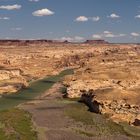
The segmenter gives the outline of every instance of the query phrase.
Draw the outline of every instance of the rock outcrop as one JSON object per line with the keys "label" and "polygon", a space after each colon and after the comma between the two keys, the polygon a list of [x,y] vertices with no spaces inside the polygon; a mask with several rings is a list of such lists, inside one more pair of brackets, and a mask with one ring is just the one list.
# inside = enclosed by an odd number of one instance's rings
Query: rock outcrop
{"label": "rock outcrop", "polygon": [[28,84],[26,80],[23,76],[21,70],[15,69],[7,69],[3,70],[0,70],[0,94],[6,93],[10,94],[9,93],[15,92],[21,89],[22,88],[24,88],[28,86]]}
{"label": "rock outcrop", "polygon": [[[67,42],[55,42],[43,40],[31,41],[12,41],[8,40],[10,41],[4,42],[0,41],[1,46],[0,47],[0,94],[15,92],[22,88],[27,86],[30,81],[45,77],[51,75],[57,74],[61,71],[66,68],[74,68],[74,74],[70,76],[65,76],[63,83],[67,88],[67,96],[70,98],[80,98],[82,95],[82,98],[88,98],[87,106],[90,106],[90,110],[97,113],[105,114],[109,114],[110,118],[117,122],[122,121],[126,121],[132,124],[139,125],[140,115],[139,109],[140,101],[140,46],[137,44],[127,44],[123,45],[119,44],[114,45],[105,43],[106,42],[100,40],[96,42],[92,41],[88,41],[89,43],[74,44]],[[94,91],[94,95],[93,93],[89,95],[89,91]],[[85,91],[84,96],[82,91]]]}
{"label": "rock outcrop", "polygon": [[[90,101],[90,107],[93,107],[93,105],[96,105],[96,112],[103,114],[109,114],[110,118],[117,122],[122,121],[126,121],[131,124],[135,124],[134,122],[138,123],[140,115],[140,70],[139,72],[140,66],[140,47],[135,45],[128,45],[122,46],[116,45],[118,46],[106,47],[102,47],[92,53],[92,57],[88,59],[79,59],[80,62],[75,61],[79,64],[82,62],[84,62],[83,68],[79,65],[75,71],[74,75],[65,77],[63,84],[67,87],[67,96],[70,98],[79,98],[84,97],[88,98],[87,101]],[[94,90],[94,96],[89,96],[89,91]],[[80,92],[84,91],[87,93]],[[97,108],[99,109],[97,112]]]}
{"label": "rock outcrop", "polygon": [[[115,95],[115,98],[112,98],[113,90],[112,92],[100,93],[97,91],[90,90],[88,91],[81,91],[82,93],[82,95],[80,99],[80,102],[84,102],[89,108],[89,110],[95,113],[106,114],[112,119],[117,122],[121,122],[120,121],[124,122],[128,122],[129,124],[133,124],[138,126],[139,125],[140,113],[140,105],[137,101],[136,103],[138,96],[140,95],[133,95],[132,100],[127,98],[130,93],[119,93]],[[132,92],[131,94],[133,94]]]}
{"label": "rock outcrop", "polygon": [[104,40],[86,40],[85,43],[90,44],[108,44],[110,43]]}

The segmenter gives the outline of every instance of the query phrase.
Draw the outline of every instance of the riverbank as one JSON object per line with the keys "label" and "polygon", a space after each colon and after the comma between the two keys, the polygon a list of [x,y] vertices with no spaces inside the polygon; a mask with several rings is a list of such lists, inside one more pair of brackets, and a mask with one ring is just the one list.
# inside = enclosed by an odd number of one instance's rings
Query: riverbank
{"label": "riverbank", "polygon": [[[92,140],[96,139],[103,140],[107,139],[112,140],[140,140],[140,130],[135,127],[130,126],[126,124],[117,124],[110,120],[105,116],[89,112],[88,107],[84,104],[79,103],[77,99],[64,99],[61,88],[63,88],[62,84],[58,82],[54,84],[51,88],[39,96],[34,99],[19,105],[15,109],[11,109],[6,111],[0,111],[0,129],[5,131],[0,131],[1,133],[2,140],[10,140],[18,135],[21,140],[23,139],[22,135],[24,133],[26,140],[29,136],[31,140],[63,140],[61,139],[68,140]],[[11,128],[9,133],[9,123],[10,121],[10,128]],[[4,125],[7,121],[8,125]],[[3,126],[7,126],[4,129]],[[7,133],[7,128],[8,130],[8,136]],[[16,123],[16,127],[14,126]],[[25,131],[29,131],[28,133]]]}
{"label": "riverbank", "polygon": [[12,108],[22,103],[32,100],[34,100],[35,97],[39,96],[44,93],[44,92],[50,88],[57,82],[59,82],[59,80],[61,80],[64,76],[68,75],[73,74],[73,70],[71,69],[67,69],[61,72],[57,75],[52,76],[41,79],[30,84],[30,86],[28,88],[22,89],[18,92],[14,94],[8,95],[3,95],[0,99],[0,110],[4,110],[7,109]]}
{"label": "riverbank", "polygon": [[31,114],[26,111],[25,111],[17,108],[13,108],[13,109],[6,110],[4,111],[0,111],[0,140],[18,140],[16,139],[25,140],[37,140],[37,134],[36,130],[33,127],[33,125],[31,119],[32,119]]}
{"label": "riverbank", "polygon": [[75,100],[69,99],[64,99],[61,90],[60,90],[62,87],[61,83],[56,83],[53,87],[40,96],[34,100],[27,103],[25,103],[19,106],[20,109],[23,109],[31,114],[32,116],[33,121],[37,131],[38,132],[39,140],[63,140],[61,139],[68,140],[92,140],[97,139],[102,140],[106,139],[115,140],[137,140],[140,138],[139,134],[140,130],[127,125],[128,124],[120,125],[122,124],[117,124],[113,122],[104,116],[98,114],[92,113],[88,111],[88,107],[83,104],[77,102],[79,101]]}
{"label": "riverbank", "polygon": [[[71,44],[65,44],[64,46],[61,44],[47,44],[42,42],[42,44],[32,44],[31,46],[28,44],[23,45],[23,43],[20,47],[19,45],[15,45],[14,43],[8,46],[0,46],[0,95],[5,94],[10,94],[14,93],[18,91],[24,87],[28,87],[30,81],[39,79],[44,77],[48,77],[52,75],[56,75],[67,67],[69,67],[69,63],[68,66],[66,61],[65,63],[65,58],[79,54],[85,53],[89,53],[91,51],[91,47],[86,46],[82,46],[78,44],[77,45]],[[71,63],[70,61],[70,65],[73,66],[73,62]]]}

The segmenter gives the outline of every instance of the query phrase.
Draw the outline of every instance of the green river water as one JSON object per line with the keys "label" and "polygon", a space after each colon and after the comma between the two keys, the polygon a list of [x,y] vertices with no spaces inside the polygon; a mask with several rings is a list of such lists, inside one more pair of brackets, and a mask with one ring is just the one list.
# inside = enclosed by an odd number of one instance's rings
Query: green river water
{"label": "green river water", "polygon": [[3,110],[12,108],[22,103],[32,100],[36,97],[40,95],[47,90],[52,87],[55,83],[60,81],[61,79],[62,78],[67,75],[73,74],[73,70],[71,69],[67,69],[63,71],[58,75],[52,76],[36,81],[31,83],[28,88],[24,89],[22,89],[16,93],[15,94],[7,95],[3,95],[0,99],[0,110]]}

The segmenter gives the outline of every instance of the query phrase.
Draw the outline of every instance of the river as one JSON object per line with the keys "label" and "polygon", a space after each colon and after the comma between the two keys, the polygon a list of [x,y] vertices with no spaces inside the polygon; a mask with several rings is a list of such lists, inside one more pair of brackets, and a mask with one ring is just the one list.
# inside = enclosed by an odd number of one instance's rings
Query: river
{"label": "river", "polygon": [[44,92],[52,87],[55,83],[60,81],[61,79],[62,78],[67,75],[73,74],[73,70],[71,69],[67,69],[61,72],[57,75],[52,76],[45,78],[36,81],[31,83],[28,88],[24,89],[22,89],[16,93],[15,94],[11,94],[3,95],[0,99],[0,110],[3,110],[12,108],[22,103],[32,100],[36,97],[40,95]]}

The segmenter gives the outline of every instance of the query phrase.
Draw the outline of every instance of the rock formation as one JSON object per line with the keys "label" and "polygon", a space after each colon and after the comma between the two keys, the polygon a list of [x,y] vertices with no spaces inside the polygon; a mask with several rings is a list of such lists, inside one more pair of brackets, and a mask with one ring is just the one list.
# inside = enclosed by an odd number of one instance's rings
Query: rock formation
{"label": "rock formation", "polygon": [[[96,105],[96,112],[103,114],[109,114],[110,118],[117,122],[122,121],[126,121],[131,124],[138,124],[138,120],[140,120],[140,70],[139,72],[140,66],[140,47],[133,45],[127,45],[121,46],[119,45],[115,46],[110,47],[103,47],[93,50],[95,51],[90,51],[93,56],[88,58],[80,56],[82,55],[85,56],[86,52],[84,54],[80,54],[79,57],[84,59],[79,59],[80,62],[75,61],[77,64],[84,63],[83,67],[79,65],[75,71],[74,75],[70,76],[67,76],[64,80],[63,84],[67,87],[67,96],[70,98],[83,98],[83,94],[86,99],[86,104],[90,104],[90,108],[94,110],[93,106]],[[88,93],[93,90],[95,94]],[[99,109],[97,112],[97,108]],[[70,61],[65,61],[68,62]],[[83,92],[80,91],[85,91]]]}
{"label": "rock formation", "polygon": [[[139,125],[140,115],[140,50],[140,46],[137,44],[127,44],[123,45],[119,44],[108,44],[103,41],[88,41],[87,43],[75,44],[70,43],[66,42],[53,42],[48,40],[24,41],[20,41],[16,40],[11,42],[10,40],[8,41],[0,41],[1,46],[0,47],[0,94],[15,92],[19,90],[24,87],[28,86],[29,82],[34,80],[48,76],[57,74],[64,69],[69,68],[74,68],[74,74],[70,76],[65,76],[63,83],[67,88],[67,96],[70,98],[81,98],[85,100],[87,105],[90,106],[90,111],[103,114],[108,114],[110,118],[117,122],[122,121],[126,121],[130,123],[135,125]],[[93,93],[90,91],[94,91]]]}
{"label": "rock formation", "polygon": [[85,43],[90,44],[108,44],[110,43],[104,40],[88,40],[86,41],[85,42]]}

